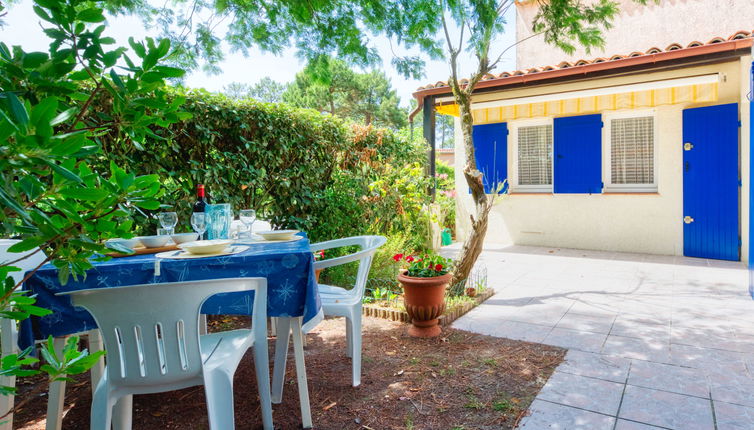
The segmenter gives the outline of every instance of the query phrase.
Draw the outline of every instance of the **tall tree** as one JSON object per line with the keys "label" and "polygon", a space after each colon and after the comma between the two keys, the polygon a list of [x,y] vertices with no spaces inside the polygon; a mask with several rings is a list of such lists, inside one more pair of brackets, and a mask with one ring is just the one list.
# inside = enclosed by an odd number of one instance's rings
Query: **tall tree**
{"label": "tall tree", "polygon": [[[466,278],[481,251],[487,228],[488,213],[493,205],[484,192],[481,173],[476,167],[472,131],[471,99],[475,88],[484,75],[493,70],[511,47],[498,48],[494,43],[505,27],[504,15],[518,0],[328,0],[313,2],[306,0],[290,0],[283,2],[269,2],[258,0],[192,0],[191,12],[183,15],[180,32],[170,33],[170,27],[175,21],[163,20],[169,35],[184,49],[177,52],[191,54],[196,61],[199,52],[210,63],[220,54],[220,40],[211,30],[217,19],[231,18],[225,40],[230,46],[245,51],[254,44],[266,51],[278,53],[293,44],[301,56],[320,69],[328,62],[320,60],[331,54],[360,66],[375,65],[379,59],[373,40],[375,35],[383,35],[407,48],[420,48],[424,55],[395,56],[391,61],[400,73],[421,77],[426,57],[447,59],[450,67],[450,85],[460,112],[462,133],[467,163],[464,167],[464,175],[477,210],[472,222],[472,231],[462,249],[454,281]],[[618,2],[614,0],[533,0],[539,8],[533,26],[536,35],[543,35],[545,41],[571,53],[577,44],[588,48],[603,46],[602,34],[618,11]],[[458,62],[461,52],[471,52],[477,59],[475,71],[467,81],[460,82]],[[115,8],[146,12],[146,0],[108,0]],[[211,10],[206,20],[193,20],[194,10]],[[452,26],[460,30],[456,41],[451,38]],[[189,0],[177,0],[177,5],[186,4]],[[649,0],[632,0],[645,5]]]}
{"label": "tall tree", "polygon": [[287,87],[287,84],[280,83],[269,77],[265,77],[253,85],[236,82],[231,82],[223,87],[222,93],[231,98],[238,99],[250,98],[264,102],[271,103],[278,103],[282,102],[282,97]]}
{"label": "tall tree", "polygon": [[336,59],[322,58],[319,66],[308,67],[299,73],[283,94],[283,101],[298,107],[311,108],[366,124],[372,124],[385,127],[400,128],[407,124],[405,112],[399,105],[400,99],[383,72],[375,71],[364,73],[355,72],[344,62]]}

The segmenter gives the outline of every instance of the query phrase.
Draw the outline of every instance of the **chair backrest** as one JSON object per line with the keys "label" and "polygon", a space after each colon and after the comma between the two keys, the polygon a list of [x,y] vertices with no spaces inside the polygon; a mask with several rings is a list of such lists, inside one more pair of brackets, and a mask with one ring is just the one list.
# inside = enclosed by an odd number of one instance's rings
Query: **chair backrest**
{"label": "chair backrest", "polygon": [[13,266],[20,268],[22,271],[11,272],[10,275],[16,283],[20,282],[24,277],[26,272],[32,270],[45,260],[46,257],[44,253],[36,248],[25,252],[17,253],[8,252],[8,249],[13,245],[21,241],[20,240],[10,239],[0,239],[0,265],[3,265],[7,262],[13,261],[25,255],[34,254],[27,258],[13,264]]}
{"label": "chair backrest", "polygon": [[[44,253],[36,248],[26,252],[18,253],[8,252],[9,247],[21,241],[12,239],[0,239],[0,265],[16,260],[22,256],[32,254],[27,258],[12,264],[22,270],[9,273],[16,284],[24,279],[26,272],[31,271],[44,261],[46,257]],[[2,318],[0,322],[0,327],[2,350],[3,356],[13,353],[17,350],[17,322],[14,320]]]}
{"label": "chair backrest", "polygon": [[107,353],[107,373],[109,381],[117,385],[135,387],[177,385],[198,377],[202,371],[199,328],[198,322],[202,303],[213,294],[255,290],[252,321],[254,331],[266,330],[267,285],[265,278],[230,278],[213,280],[166,283],[90,289],[63,293],[58,295],[70,295],[74,305],[86,308],[93,316],[102,333]]}
{"label": "chair backrest", "polygon": [[385,244],[387,239],[383,236],[356,236],[311,244],[310,249],[314,252],[321,250],[352,246],[358,246],[360,250],[351,254],[324,260],[316,261],[313,267],[317,270],[349,263],[355,261],[359,261],[359,266],[354,287],[350,292],[354,297],[363,297],[365,290],[369,272],[374,254],[379,247]]}

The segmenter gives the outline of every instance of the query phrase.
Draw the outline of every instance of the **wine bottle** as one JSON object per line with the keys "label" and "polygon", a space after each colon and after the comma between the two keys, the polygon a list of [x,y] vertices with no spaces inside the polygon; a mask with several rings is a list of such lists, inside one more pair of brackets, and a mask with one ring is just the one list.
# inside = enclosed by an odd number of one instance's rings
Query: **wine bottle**
{"label": "wine bottle", "polygon": [[193,207],[193,212],[205,212],[205,208],[208,201],[205,194],[205,188],[203,184],[197,184],[197,200]]}

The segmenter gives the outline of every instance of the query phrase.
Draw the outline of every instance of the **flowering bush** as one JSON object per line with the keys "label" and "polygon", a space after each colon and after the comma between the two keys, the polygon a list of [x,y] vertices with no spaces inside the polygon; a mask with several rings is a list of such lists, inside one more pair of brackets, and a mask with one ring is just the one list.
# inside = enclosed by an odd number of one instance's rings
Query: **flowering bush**
{"label": "flowering bush", "polygon": [[441,276],[449,273],[453,266],[453,260],[437,255],[430,255],[426,254],[422,257],[400,253],[393,256],[393,260],[397,262],[404,261],[409,264],[406,276],[424,278]]}

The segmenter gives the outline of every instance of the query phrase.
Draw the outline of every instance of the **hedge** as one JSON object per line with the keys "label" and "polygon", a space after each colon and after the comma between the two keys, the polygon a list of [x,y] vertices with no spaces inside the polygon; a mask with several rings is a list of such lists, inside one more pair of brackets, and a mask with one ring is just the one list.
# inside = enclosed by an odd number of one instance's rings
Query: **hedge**
{"label": "hedge", "polygon": [[[268,219],[277,227],[296,228],[307,231],[315,241],[367,232],[367,213],[371,209],[369,184],[391,169],[425,160],[421,144],[393,131],[350,124],[338,118],[311,110],[293,108],[284,104],[271,104],[248,100],[239,101],[203,91],[177,91],[172,97],[186,97],[182,110],[192,114],[192,118],[156,131],[159,136],[149,139],[141,148],[103,135],[101,139],[103,150],[100,160],[104,169],[112,159],[121,167],[139,174],[157,173],[161,178],[166,191],[163,203],[173,203],[183,230],[189,230],[188,222],[197,184],[204,183],[213,202],[230,203],[234,209],[255,208],[260,218]],[[381,217],[390,217],[387,207]]]}

